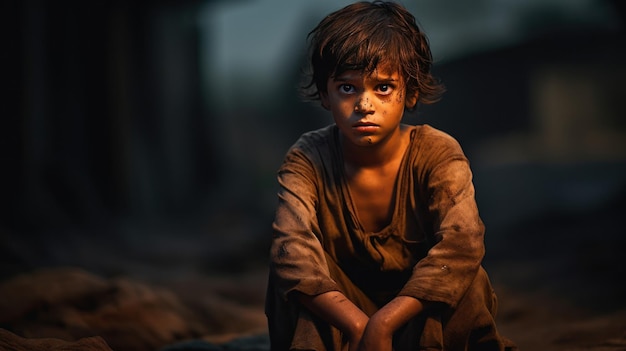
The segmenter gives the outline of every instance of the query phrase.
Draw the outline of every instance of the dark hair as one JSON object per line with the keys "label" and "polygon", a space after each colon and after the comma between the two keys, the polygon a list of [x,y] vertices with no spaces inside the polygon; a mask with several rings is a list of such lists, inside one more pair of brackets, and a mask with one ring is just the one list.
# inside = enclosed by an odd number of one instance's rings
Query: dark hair
{"label": "dark hair", "polygon": [[339,75],[348,70],[358,70],[370,73],[374,71],[379,64],[389,64],[400,73],[405,81],[407,96],[419,93],[418,102],[429,104],[438,101],[445,89],[442,84],[431,75],[432,56],[427,38],[415,21],[415,17],[402,6],[396,3],[376,0],[372,2],[356,2],[328,15],[307,36],[311,40],[309,50],[310,64],[309,81],[302,87],[305,97],[315,100],[320,100],[320,93],[326,93],[328,79]]}

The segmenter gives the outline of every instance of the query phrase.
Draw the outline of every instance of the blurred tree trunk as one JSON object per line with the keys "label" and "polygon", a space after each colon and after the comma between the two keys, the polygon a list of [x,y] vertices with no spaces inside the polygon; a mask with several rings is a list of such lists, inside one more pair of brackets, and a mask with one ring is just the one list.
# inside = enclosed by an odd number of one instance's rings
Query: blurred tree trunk
{"label": "blurred tree trunk", "polygon": [[101,223],[111,216],[136,214],[145,215],[184,210],[207,197],[213,181],[214,151],[206,134],[207,117],[200,94],[199,30],[194,15],[199,3],[168,1],[62,1],[27,0],[6,2],[2,11],[7,41],[3,49],[5,86],[9,91],[3,110],[3,155],[5,167],[1,185],[3,201],[6,206],[4,224],[10,227],[34,229],[38,227]]}

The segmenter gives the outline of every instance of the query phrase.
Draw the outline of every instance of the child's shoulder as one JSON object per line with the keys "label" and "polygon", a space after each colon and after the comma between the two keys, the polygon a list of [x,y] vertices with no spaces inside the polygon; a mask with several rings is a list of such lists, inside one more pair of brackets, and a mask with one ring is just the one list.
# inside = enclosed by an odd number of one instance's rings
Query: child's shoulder
{"label": "child's shoulder", "polygon": [[436,147],[437,146],[445,146],[453,148],[460,148],[459,142],[452,136],[446,132],[442,130],[438,129],[427,124],[415,126],[416,132],[416,142],[427,145]]}
{"label": "child's shoulder", "polygon": [[291,149],[303,150],[307,150],[318,149],[326,147],[332,142],[336,131],[336,126],[331,124],[327,126],[314,130],[309,131],[302,134],[292,146]]}
{"label": "child's shoulder", "polygon": [[429,164],[433,167],[442,162],[453,159],[467,159],[459,142],[452,136],[446,132],[426,124],[420,126],[416,126],[416,131],[412,143],[412,159],[416,162],[422,165]]}
{"label": "child's shoulder", "polygon": [[335,142],[336,127],[333,125],[328,125],[328,126],[306,132],[300,135],[300,136],[289,148],[286,153],[283,161],[286,163],[293,162],[303,162],[317,164],[326,159],[331,159],[335,153],[333,150]]}

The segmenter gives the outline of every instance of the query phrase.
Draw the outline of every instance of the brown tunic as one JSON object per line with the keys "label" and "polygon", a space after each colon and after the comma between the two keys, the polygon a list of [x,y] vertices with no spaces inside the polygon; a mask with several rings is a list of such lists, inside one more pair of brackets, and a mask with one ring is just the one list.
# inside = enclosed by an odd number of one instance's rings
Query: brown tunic
{"label": "brown tunic", "polygon": [[402,159],[394,191],[392,222],[378,233],[365,232],[360,224],[346,181],[337,128],[333,125],[303,135],[290,149],[278,173],[279,201],[273,226],[274,232],[270,256],[270,272],[266,308],[273,350],[342,350],[347,346],[338,329],[324,324],[289,296],[294,290],[311,296],[330,291],[341,291],[370,315],[397,295],[404,295],[439,303],[440,307],[411,322],[394,336],[395,349],[432,349],[463,350],[470,344],[481,343],[481,350],[502,350],[503,346],[492,319],[496,308],[496,298],[481,264],[484,253],[484,227],[477,210],[469,164],[459,145],[452,137],[427,125],[413,127],[410,144]]}

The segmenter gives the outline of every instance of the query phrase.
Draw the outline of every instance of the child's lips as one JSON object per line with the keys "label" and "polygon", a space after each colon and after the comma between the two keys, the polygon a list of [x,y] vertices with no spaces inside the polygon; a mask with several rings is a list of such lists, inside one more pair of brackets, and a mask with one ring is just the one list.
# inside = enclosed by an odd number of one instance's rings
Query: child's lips
{"label": "child's lips", "polygon": [[379,127],[377,124],[369,122],[358,122],[353,125],[353,129],[356,131],[360,132],[365,133],[375,132]]}

